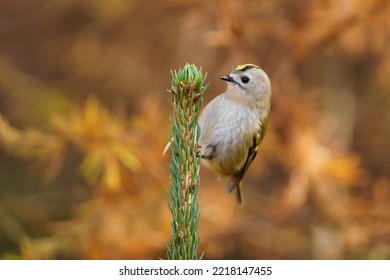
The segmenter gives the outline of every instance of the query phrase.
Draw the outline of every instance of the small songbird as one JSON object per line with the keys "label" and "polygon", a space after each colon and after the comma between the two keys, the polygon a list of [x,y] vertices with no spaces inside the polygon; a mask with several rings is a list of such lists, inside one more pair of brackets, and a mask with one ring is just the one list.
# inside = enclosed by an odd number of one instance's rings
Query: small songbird
{"label": "small songbird", "polygon": [[243,176],[254,159],[257,153],[260,144],[265,134],[270,109],[271,89],[271,85],[270,80],[265,72],[257,66],[253,64],[244,64],[233,68],[230,74],[220,78],[227,82],[227,90],[212,100],[204,109],[199,120],[199,125],[201,132],[199,143],[201,147],[201,156],[204,162],[223,176],[230,176],[227,186],[227,191],[230,192],[234,191],[238,203],[242,203],[242,195],[241,193]]}

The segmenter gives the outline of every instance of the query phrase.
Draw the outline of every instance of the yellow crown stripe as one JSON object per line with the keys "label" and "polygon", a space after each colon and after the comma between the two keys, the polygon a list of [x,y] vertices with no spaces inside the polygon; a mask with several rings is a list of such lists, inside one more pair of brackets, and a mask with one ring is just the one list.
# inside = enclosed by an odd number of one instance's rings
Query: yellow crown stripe
{"label": "yellow crown stripe", "polygon": [[252,64],[242,64],[244,65],[240,65],[235,68],[235,70],[240,71],[244,71],[251,68],[260,68],[256,65]]}

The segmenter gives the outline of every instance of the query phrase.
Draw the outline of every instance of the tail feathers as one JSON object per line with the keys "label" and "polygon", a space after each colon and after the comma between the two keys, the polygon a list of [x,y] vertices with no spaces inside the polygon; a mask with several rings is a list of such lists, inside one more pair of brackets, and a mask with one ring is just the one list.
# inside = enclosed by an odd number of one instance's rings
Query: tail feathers
{"label": "tail feathers", "polygon": [[242,203],[242,184],[241,179],[243,179],[239,176],[232,176],[229,180],[227,184],[227,190],[230,194],[233,190],[235,195],[237,203],[240,204]]}

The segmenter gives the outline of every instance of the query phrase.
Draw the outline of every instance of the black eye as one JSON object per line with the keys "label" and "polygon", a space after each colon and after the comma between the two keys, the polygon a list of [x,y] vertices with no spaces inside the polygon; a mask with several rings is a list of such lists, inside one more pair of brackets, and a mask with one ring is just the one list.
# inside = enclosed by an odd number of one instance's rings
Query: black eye
{"label": "black eye", "polygon": [[250,80],[247,76],[243,76],[241,79],[241,81],[245,84],[247,84]]}

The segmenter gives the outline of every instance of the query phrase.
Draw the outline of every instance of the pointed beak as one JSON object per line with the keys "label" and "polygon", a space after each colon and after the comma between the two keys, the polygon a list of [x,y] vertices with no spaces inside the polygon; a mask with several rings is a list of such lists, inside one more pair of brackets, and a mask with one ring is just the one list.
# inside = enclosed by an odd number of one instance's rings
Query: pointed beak
{"label": "pointed beak", "polygon": [[235,82],[235,80],[229,75],[224,76],[221,77],[219,78],[228,82]]}

